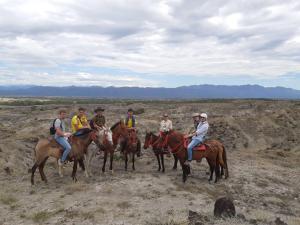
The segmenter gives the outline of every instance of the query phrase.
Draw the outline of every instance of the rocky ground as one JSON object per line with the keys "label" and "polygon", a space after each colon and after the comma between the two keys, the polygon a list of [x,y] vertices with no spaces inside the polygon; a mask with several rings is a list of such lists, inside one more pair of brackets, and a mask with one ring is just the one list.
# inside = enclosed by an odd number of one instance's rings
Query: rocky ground
{"label": "rocky ground", "polygon": [[[114,173],[107,172],[103,174],[100,170],[103,161],[99,157],[93,158],[91,170],[93,176],[87,179],[79,169],[77,184],[71,180],[71,164],[65,165],[65,178],[58,177],[56,162],[52,159],[48,160],[45,170],[49,183],[45,184],[41,181],[38,173],[36,173],[36,184],[31,187],[29,170],[33,163],[33,150],[38,138],[47,136],[50,124],[59,108],[66,108],[71,115],[80,106],[76,102],[65,105],[48,104],[29,106],[0,106],[0,224],[152,224],[164,224],[168,225],[187,224],[281,224],[300,225],[300,202],[299,198],[300,168],[300,101],[232,100],[224,101],[176,102],[139,102],[119,101],[80,105],[88,109],[88,117],[92,116],[93,109],[99,106],[104,107],[109,126],[122,117],[130,106],[138,112],[137,118],[140,137],[143,141],[146,129],[156,131],[158,127],[158,123],[163,112],[169,113],[175,129],[186,133],[192,125],[191,112],[208,112],[211,127],[209,137],[223,141],[227,149],[230,178],[216,184],[208,182],[208,166],[204,159],[201,163],[193,162],[191,176],[185,184],[182,183],[180,169],[172,171],[173,158],[166,158],[166,170],[164,174],[157,171],[157,163],[151,150],[143,150],[143,156],[137,160],[136,171],[124,172],[124,163],[117,154],[114,163]],[[225,196],[233,198],[238,216],[230,219],[216,219],[212,216],[215,199]],[[190,218],[191,211],[197,212],[197,222]]]}

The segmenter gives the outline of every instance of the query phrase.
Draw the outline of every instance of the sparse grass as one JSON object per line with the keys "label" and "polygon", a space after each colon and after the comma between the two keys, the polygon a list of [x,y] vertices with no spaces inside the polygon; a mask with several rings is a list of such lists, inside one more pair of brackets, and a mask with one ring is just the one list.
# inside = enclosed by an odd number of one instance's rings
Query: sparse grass
{"label": "sparse grass", "polygon": [[125,201],[117,203],[117,207],[122,208],[120,209],[125,209],[131,207],[131,204],[129,202]]}
{"label": "sparse grass", "polygon": [[71,195],[77,192],[87,191],[88,187],[89,186],[84,184],[78,183],[74,183],[76,184],[72,184],[65,187],[65,192],[67,195]]}
{"label": "sparse grass", "polygon": [[[64,209],[60,208],[60,209],[53,211],[45,211],[47,210],[40,211],[35,213],[31,216],[30,217],[34,222],[39,223],[43,222],[47,220],[53,216],[58,214],[59,213],[64,212]],[[24,214],[23,213],[22,217],[26,218],[28,217]],[[21,215],[20,216],[21,218]]]}
{"label": "sparse grass", "polygon": [[170,219],[170,220],[164,222],[162,221],[156,221],[150,222],[146,222],[146,225],[187,225],[189,224],[187,220],[179,221],[175,221],[174,219]]}
{"label": "sparse grass", "polygon": [[88,212],[84,212],[80,213],[80,217],[81,217],[85,220],[93,220],[95,218],[94,214],[95,213],[90,211]]}
{"label": "sparse grass", "polygon": [[94,211],[96,212],[94,213],[98,213],[102,214],[106,213],[106,210],[104,208],[100,207]]}
{"label": "sparse grass", "polygon": [[0,197],[0,201],[2,204],[11,206],[15,204],[17,201],[17,199],[11,195],[8,194],[8,195],[1,194]]}
{"label": "sparse grass", "polygon": [[52,212],[45,211],[42,211],[38,212],[32,215],[31,219],[35,222],[38,223],[45,221],[54,215],[53,214]]}

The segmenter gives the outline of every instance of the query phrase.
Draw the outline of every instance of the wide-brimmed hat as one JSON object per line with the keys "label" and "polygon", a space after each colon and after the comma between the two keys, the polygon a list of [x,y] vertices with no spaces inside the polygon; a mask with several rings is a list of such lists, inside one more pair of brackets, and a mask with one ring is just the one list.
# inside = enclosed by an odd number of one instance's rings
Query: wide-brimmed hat
{"label": "wide-brimmed hat", "polygon": [[105,110],[101,107],[99,107],[95,109],[94,112],[96,113],[100,111],[103,112]]}
{"label": "wide-brimmed hat", "polygon": [[164,112],[163,117],[168,117],[168,115],[169,114],[165,113]]}
{"label": "wide-brimmed hat", "polygon": [[129,107],[128,112],[133,112],[133,110],[134,109],[130,108]]}
{"label": "wide-brimmed hat", "polygon": [[200,117],[200,114],[198,113],[193,113],[192,115],[193,119],[195,117]]}

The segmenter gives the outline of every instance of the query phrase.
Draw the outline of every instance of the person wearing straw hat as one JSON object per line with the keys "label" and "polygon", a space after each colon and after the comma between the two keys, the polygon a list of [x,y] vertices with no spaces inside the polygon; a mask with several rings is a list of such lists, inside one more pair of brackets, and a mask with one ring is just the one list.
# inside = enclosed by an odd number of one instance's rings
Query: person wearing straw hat
{"label": "person wearing straw hat", "polygon": [[160,132],[165,133],[166,133],[173,129],[172,122],[169,118],[167,113],[164,113],[163,116],[163,118],[160,124]]}
{"label": "person wearing straw hat", "polygon": [[[195,114],[192,115],[199,118],[199,123],[197,127],[196,131],[186,137],[191,137],[192,139],[192,140],[189,144],[187,149],[188,151],[188,160],[184,164],[189,166],[190,162],[192,161],[193,149],[195,147],[204,141],[206,135],[209,127],[209,125],[207,121],[207,115],[206,113],[202,113],[198,116]],[[198,119],[194,118],[194,121]]]}
{"label": "person wearing straw hat", "polygon": [[103,116],[104,109],[101,107],[99,107],[94,110],[94,111],[96,114],[91,121],[90,126],[91,124],[91,128],[99,130],[105,128],[105,124],[106,122],[104,114]]}

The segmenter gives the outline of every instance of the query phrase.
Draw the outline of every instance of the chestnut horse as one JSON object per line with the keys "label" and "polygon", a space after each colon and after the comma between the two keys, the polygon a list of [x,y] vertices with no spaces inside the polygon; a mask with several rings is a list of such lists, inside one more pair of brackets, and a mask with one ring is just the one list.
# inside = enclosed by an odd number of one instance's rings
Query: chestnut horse
{"label": "chestnut horse", "polygon": [[114,145],[116,147],[120,139],[121,144],[125,144],[124,154],[125,158],[125,170],[127,170],[128,160],[128,155],[131,154],[132,160],[132,170],[135,170],[135,154],[140,155],[140,147],[138,143],[137,131],[133,129],[128,129],[125,124],[123,120],[121,120],[111,127],[111,130],[113,134],[112,136]]}
{"label": "chestnut horse", "polygon": [[[152,132],[146,132],[145,140],[143,148],[146,149],[150,146],[152,146],[152,149],[157,159],[158,163],[159,166],[158,171],[161,171],[161,166],[162,168],[162,172],[165,172],[164,159],[164,154],[166,154],[159,144],[160,140],[160,137],[156,135]],[[173,170],[176,170],[177,168],[178,159],[175,154],[173,154],[174,160]]]}
{"label": "chestnut horse", "polygon": [[[206,147],[206,151],[193,151],[193,160],[201,160],[202,158],[206,158],[210,168],[210,176],[209,181],[212,181],[214,170],[216,174],[215,177],[215,182],[217,182],[220,176],[219,171],[219,165],[225,170],[225,179],[229,177],[228,173],[227,160],[225,149],[223,145],[219,141],[215,140],[206,140],[204,143]],[[184,164],[187,159],[187,150],[185,146],[185,140],[184,135],[180,133],[175,131],[171,131],[164,137],[162,146],[170,146],[171,152],[177,156],[179,160],[182,167],[183,173],[183,182],[187,181],[187,177],[190,172],[190,167]]]}
{"label": "chestnut horse", "polygon": [[[46,162],[49,157],[54,157],[58,161],[61,157],[63,151],[61,146],[53,139],[52,140],[46,139],[40,139],[37,144],[35,148],[35,162],[31,170],[31,180],[32,186],[34,183],[34,174],[37,168],[39,168],[40,175],[42,180],[47,184],[47,179],[45,175],[43,170]],[[71,144],[72,148],[69,154],[68,159],[74,161],[72,175],[73,180],[75,181],[77,180],[76,175],[78,161],[82,165],[84,170],[83,158],[86,153],[88,147],[91,143],[93,141],[97,142],[97,131],[93,130],[88,130],[86,134],[79,136],[72,136],[72,142]],[[62,178],[62,169],[59,165],[59,174]]]}

